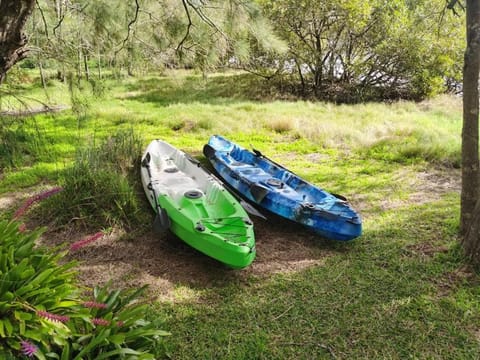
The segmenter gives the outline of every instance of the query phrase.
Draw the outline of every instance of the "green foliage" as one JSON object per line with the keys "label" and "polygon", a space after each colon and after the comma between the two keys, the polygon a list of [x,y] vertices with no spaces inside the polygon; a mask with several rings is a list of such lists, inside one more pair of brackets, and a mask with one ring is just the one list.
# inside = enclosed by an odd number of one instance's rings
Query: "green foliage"
{"label": "green foliage", "polygon": [[90,309],[88,316],[77,316],[71,319],[68,325],[75,337],[61,349],[56,350],[62,359],[87,359],[91,360],[104,359],[134,358],[139,360],[156,359],[150,351],[156,344],[159,338],[170,334],[158,329],[158,322],[146,321],[143,317],[148,308],[146,304],[139,303],[138,298],[146,288],[144,287],[134,292],[112,291],[106,286],[102,288],[94,288],[93,301],[83,303]]}
{"label": "green foliage", "polygon": [[27,118],[19,118],[7,116],[0,116],[0,169],[5,168],[17,168],[22,166],[29,165],[45,157],[44,137],[39,131],[34,120]]}
{"label": "green foliage", "polygon": [[35,355],[38,359],[54,358],[59,359],[92,359],[123,358],[128,355],[141,359],[155,359],[150,351],[161,336],[169,334],[158,329],[158,323],[143,320],[147,306],[139,303],[138,299],[144,288],[132,293],[117,291],[110,291],[107,287],[94,289],[93,301],[83,301],[80,295],[81,290],[75,283],[75,273],[72,269],[77,263],[61,261],[64,253],[54,253],[34,245],[41,233],[41,229],[26,233],[19,232],[19,223],[0,221],[0,354],[3,359],[15,358],[21,353],[22,341],[27,341],[36,348]]}
{"label": "green foliage", "polygon": [[275,25],[278,32],[289,45],[289,50],[284,59],[273,66],[285,78],[296,84],[295,88],[304,96],[315,96],[339,102],[356,102],[396,98],[421,99],[445,91],[447,83],[461,83],[461,65],[464,46],[463,19],[447,12],[441,16],[437,15],[446,3],[442,0],[411,4],[402,0],[386,2],[382,0],[301,1],[285,0],[277,1],[263,0],[262,3],[266,13]]}
{"label": "green foliage", "polygon": [[35,241],[41,233],[40,229],[30,233],[20,233],[18,229],[18,223],[1,221],[0,226],[0,346],[15,353],[20,349],[20,339],[29,340],[44,348],[48,348],[51,344],[56,343],[63,344],[71,332],[62,322],[49,322],[37,315],[36,311],[45,311],[57,314],[69,314],[77,306],[78,289],[74,284],[74,273],[72,269],[75,263],[58,264],[62,254],[49,253],[35,246]]}
{"label": "green foliage", "polygon": [[87,228],[109,227],[115,225],[131,229],[142,222],[141,210],[137,195],[137,180],[139,176],[139,161],[143,145],[141,139],[132,131],[120,131],[95,145],[78,150],[73,165],[62,172],[61,186],[65,189],[56,198],[45,201],[40,209],[44,222],[54,221],[58,225],[64,225],[71,224],[73,220],[79,226]]}
{"label": "green foliage", "polygon": [[74,73],[75,77],[90,80],[94,78],[104,78],[108,72],[117,77],[144,74],[149,71],[181,66],[199,69],[204,72],[217,67],[225,65],[230,57],[234,56],[239,59],[248,59],[252,46],[270,51],[281,46],[281,42],[274,34],[271,27],[266,22],[256,2],[251,0],[239,2],[226,1],[184,2],[184,7],[175,0],[164,0],[160,1],[146,0],[140,4],[133,2],[100,0],[88,2],[81,0],[75,0],[68,3],[42,0],[37,3],[36,12],[29,20],[27,30],[31,36],[30,42],[44,50],[39,57],[45,68],[55,69],[59,78],[64,80],[68,73]]}

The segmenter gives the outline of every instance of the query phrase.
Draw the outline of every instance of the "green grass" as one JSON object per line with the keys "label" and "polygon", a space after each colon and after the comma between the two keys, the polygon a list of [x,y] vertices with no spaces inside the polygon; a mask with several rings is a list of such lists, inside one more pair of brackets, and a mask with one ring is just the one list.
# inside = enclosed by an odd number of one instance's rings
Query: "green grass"
{"label": "green grass", "polygon": [[[246,147],[253,146],[312,182],[334,192],[346,195],[361,212],[364,219],[364,235],[352,243],[340,244],[323,241],[311,246],[329,252],[321,255],[321,265],[267,276],[223,274],[210,286],[192,286],[177,280],[174,301],[153,302],[149,316],[164,320],[166,329],[174,334],[166,341],[165,354],[176,359],[258,359],[367,358],[474,359],[480,357],[480,315],[478,275],[463,263],[456,235],[458,229],[459,195],[454,187],[432,196],[432,189],[425,189],[417,176],[424,173],[436,173],[450,180],[460,163],[461,103],[459,98],[444,96],[420,103],[404,102],[381,104],[336,105],[303,101],[271,100],[276,94],[247,74],[230,73],[211,76],[207,81],[189,72],[175,72],[165,76],[125,79],[121,82],[105,81],[107,91],[103,97],[82,93],[81,103],[89,106],[57,114],[39,115],[26,123],[17,136],[34,133],[38,146],[31,148],[17,147],[17,153],[31,151],[29,161],[4,167],[0,176],[0,195],[56,181],[75,158],[76,148],[87,143],[97,143],[120,130],[133,130],[143,137],[145,146],[152,139],[161,138],[202,159],[201,150],[211,134],[222,134]],[[23,94],[43,95],[36,84],[22,90]],[[52,94],[65,92],[65,88],[51,80]],[[59,99],[71,106],[64,94]]]}
{"label": "green grass", "polygon": [[[267,279],[252,276],[247,282],[230,281],[206,291],[190,289],[198,294],[193,300],[158,304],[154,314],[165,319],[167,327],[175,334],[166,347],[175,358],[220,358],[224,359],[279,358],[332,358],[332,354],[339,358],[385,358],[402,359],[411,357],[422,358],[477,358],[480,354],[478,342],[474,335],[480,318],[479,285],[460,279],[453,281],[451,276],[462,265],[455,242],[455,230],[448,225],[455,221],[455,198],[446,198],[432,206],[411,207],[378,215],[367,220],[365,233],[361,240],[349,246],[333,246],[334,252],[323,265],[298,272],[277,275]],[[426,243],[434,247],[445,247],[445,252],[425,255],[417,246]]]}
{"label": "green grass", "polygon": [[[300,101],[258,101],[244,89],[249,80],[253,89],[257,87],[248,74],[230,74],[226,76],[214,76],[205,82],[199,76],[177,75],[173,77],[161,77],[138,79],[127,79],[121,83],[105,80],[109,92],[104,98],[76,90],[74,105],[66,95],[65,85],[54,82],[49,97],[73,107],[76,111],[36,116],[34,121],[27,121],[21,131],[15,129],[17,138],[21,144],[21,136],[34,136],[39,139],[35,151],[40,160],[49,157],[51,161],[62,161],[71,159],[77,146],[92,138],[105,137],[114,130],[132,128],[145,135],[146,141],[156,138],[162,138],[189,151],[198,151],[211,133],[221,133],[247,146],[251,143],[256,146],[283,153],[336,152],[345,157],[355,156],[367,160],[375,159],[383,163],[417,164],[425,161],[458,167],[460,162],[460,121],[461,117],[458,98],[442,97],[426,103],[365,104],[336,106],[331,104]],[[28,88],[21,90],[20,96],[35,97],[47,102],[42,88],[32,85],[30,90],[33,95],[29,95]],[[1,128],[6,131],[11,129],[11,120],[3,118]],[[23,159],[20,148],[16,159]],[[91,88],[90,84],[83,84],[84,88]],[[13,102],[7,97],[6,103]]]}

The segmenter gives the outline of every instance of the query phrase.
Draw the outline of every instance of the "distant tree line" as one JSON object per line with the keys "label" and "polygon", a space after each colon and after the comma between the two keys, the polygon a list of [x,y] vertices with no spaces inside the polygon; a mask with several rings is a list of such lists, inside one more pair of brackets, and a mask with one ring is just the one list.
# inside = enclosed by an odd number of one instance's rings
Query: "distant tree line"
{"label": "distant tree line", "polygon": [[169,68],[197,68],[205,73],[225,67],[241,68],[263,77],[284,91],[303,97],[311,97],[342,102],[403,98],[418,99],[441,92],[458,90],[461,79],[463,49],[465,49],[464,18],[447,11],[445,0],[246,0],[128,0],[32,0],[12,1],[0,0],[0,6],[25,3],[25,12],[35,3],[33,12],[24,30],[29,36],[30,57],[22,65],[38,67],[45,82],[43,68],[56,69],[56,76],[64,81],[69,73],[78,78],[102,77],[106,71],[132,75]]}
{"label": "distant tree line", "polygon": [[276,32],[288,45],[288,49],[279,65],[279,73],[291,80],[302,95],[312,94],[316,96],[343,102],[399,98],[418,99],[448,90],[455,90],[461,80],[463,50],[465,46],[464,18],[456,16],[446,9],[446,0],[366,0],[261,0],[262,8],[275,27]]}

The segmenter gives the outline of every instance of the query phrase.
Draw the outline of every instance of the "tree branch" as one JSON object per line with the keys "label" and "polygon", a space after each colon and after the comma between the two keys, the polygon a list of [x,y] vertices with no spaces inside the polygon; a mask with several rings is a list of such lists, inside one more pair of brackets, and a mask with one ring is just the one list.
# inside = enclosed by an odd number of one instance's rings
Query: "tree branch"
{"label": "tree branch", "polygon": [[39,0],[36,0],[36,4],[39,11],[40,12],[43,24],[46,38],[47,38],[47,41],[49,41],[49,35],[47,22],[45,17],[44,14],[43,10],[40,5],[38,1]]}
{"label": "tree branch", "polygon": [[122,43],[121,47],[117,50],[115,52],[115,56],[124,48],[130,37],[131,29],[132,26],[137,22],[138,16],[140,9],[139,1],[137,0],[135,0],[135,14],[133,19],[129,22],[128,27],[127,35],[126,36]]}
{"label": "tree branch", "polygon": [[187,4],[186,0],[182,0],[182,3],[186,13],[188,19],[188,23],[185,35],[184,36],[178,45],[177,45],[176,50],[177,54],[183,47],[183,45],[187,39],[190,33],[190,30],[193,25],[189,10]]}
{"label": "tree branch", "polygon": [[465,5],[459,0],[446,0],[447,2],[447,6],[446,8],[453,11],[453,13],[457,16],[461,16],[457,13],[456,8],[457,4],[461,9],[461,10],[465,11]]}
{"label": "tree branch", "polygon": [[[207,16],[204,13],[200,7],[193,4],[188,0],[184,1],[195,11],[202,21],[203,21],[208,25],[213,28],[218,32],[226,39],[228,40],[228,36],[221,31],[221,29]],[[201,2],[203,6],[205,4],[202,0]]]}

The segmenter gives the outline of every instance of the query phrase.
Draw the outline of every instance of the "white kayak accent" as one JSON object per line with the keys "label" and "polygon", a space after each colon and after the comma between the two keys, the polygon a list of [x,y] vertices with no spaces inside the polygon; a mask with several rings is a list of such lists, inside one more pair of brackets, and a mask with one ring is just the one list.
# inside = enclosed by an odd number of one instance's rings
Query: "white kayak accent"
{"label": "white kayak accent", "polygon": [[[185,194],[207,196],[206,200],[210,203],[215,203],[215,196],[223,187],[216,178],[209,174],[199,166],[198,161],[192,158],[180,150],[165,142],[160,140],[154,140],[148,145],[142,158],[144,159],[148,152],[150,155],[150,166],[151,180],[145,167],[141,167],[141,173],[142,183],[145,191],[153,208],[155,208],[154,192],[157,197],[161,195],[166,195],[179,204]],[[149,187],[150,182],[153,189],[153,192]]]}

